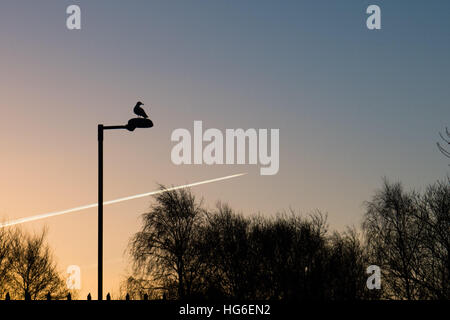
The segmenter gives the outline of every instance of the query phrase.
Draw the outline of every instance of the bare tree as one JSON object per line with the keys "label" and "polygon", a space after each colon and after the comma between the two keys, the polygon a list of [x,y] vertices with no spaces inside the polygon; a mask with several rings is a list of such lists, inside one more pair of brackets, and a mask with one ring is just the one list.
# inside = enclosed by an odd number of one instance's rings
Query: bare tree
{"label": "bare tree", "polygon": [[326,234],[327,230],[326,217],[318,212],[306,218],[299,215],[292,211],[283,213],[271,218],[260,216],[249,218],[235,212],[227,205],[219,203],[216,210],[208,213],[208,219],[202,231],[200,241],[202,245],[200,250],[201,258],[205,266],[202,270],[205,281],[205,295],[209,298],[229,298],[262,300],[267,299],[322,299],[326,290],[326,269],[327,265]]}
{"label": "bare tree", "polygon": [[171,295],[175,295],[181,299],[190,295],[193,290],[192,286],[197,276],[197,255],[194,244],[198,228],[204,217],[204,213],[201,207],[201,201],[197,202],[189,189],[173,190],[169,191],[161,184],[160,189],[166,191],[155,196],[156,203],[151,206],[151,211],[142,215],[143,223],[142,229],[131,239],[129,248],[133,261],[133,269],[138,278],[147,278],[159,288],[164,288]]}
{"label": "bare tree", "polygon": [[249,242],[248,236],[250,221],[241,215],[234,212],[228,205],[217,202],[217,210],[208,213],[206,223],[202,227],[199,238],[197,243],[199,255],[202,262],[200,269],[204,282],[205,295],[209,298],[216,298],[231,297],[245,299],[250,288],[253,287],[252,283],[259,265],[259,260],[256,266],[252,263],[254,255]]}
{"label": "bare tree", "polygon": [[372,200],[366,203],[367,209],[363,226],[365,232],[369,255],[370,263],[381,266],[385,287],[384,292],[388,298],[405,299],[415,299],[426,298],[421,285],[417,282],[416,271],[424,260],[423,252],[423,238],[425,234],[424,226],[417,217],[420,213],[417,204],[418,196],[415,192],[406,193],[400,183],[391,184],[385,179],[382,189],[376,192]]}
{"label": "bare tree", "polygon": [[431,299],[450,299],[450,180],[445,181],[440,181],[428,187],[421,199],[420,215],[418,216],[420,223],[424,225],[425,230],[425,234],[423,238],[423,248],[425,257],[416,272],[418,279],[428,292]]}
{"label": "bare tree", "polygon": [[382,269],[384,281],[387,287],[383,292],[390,298],[409,299],[449,299],[450,293],[450,179],[446,181],[440,181],[427,187],[426,191],[422,194],[414,192],[405,192],[399,183],[391,184],[385,180],[383,189],[379,191],[367,205],[367,210],[363,226],[365,231],[370,264],[378,264]]}
{"label": "bare tree", "polygon": [[369,292],[366,288],[364,284],[367,278],[366,271],[368,264],[365,249],[360,235],[355,228],[348,228],[347,231],[339,233],[337,232],[333,233],[329,240],[328,264],[326,269],[328,277],[327,282],[327,298],[335,300],[375,299],[379,298],[379,293],[377,289],[375,292]]}
{"label": "bare tree", "polygon": [[68,292],[64,281],[57,271],[56,264],[48,246],[45,242],[45,238],[46,234],[45,230],[39,235],[33,235],[27,234],[18,229],[13,231],[10,240],[11,247],[10,256],[10,270],[11,274],[7,285],[11,288],[13,296],[18,299],[22,299],[27,296],[33,299],[45,299],[46,294],[50,292],[53,298],[58,299],[64,298]]}
{"label": "bare tree", "polygon": [[1,300],[7,291],[7,285],[9,280],[10,268],[10,262],[11,264],[10,257],[11,248],[10,241],[10,234],[7,228],[0,228],[0,298]]}

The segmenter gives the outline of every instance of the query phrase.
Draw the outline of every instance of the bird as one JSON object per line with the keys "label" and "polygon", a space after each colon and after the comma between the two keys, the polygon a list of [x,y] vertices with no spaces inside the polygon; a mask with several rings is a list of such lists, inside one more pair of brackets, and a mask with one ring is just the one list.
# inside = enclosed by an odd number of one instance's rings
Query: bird
{"label": "bird", "polygon": [[135,106],[133,110],[135,114],[139,116],[147,119],[148,117],[145,111],[144,110],[141,106],[141,105],[145,105],[142,102],[138,101]]}

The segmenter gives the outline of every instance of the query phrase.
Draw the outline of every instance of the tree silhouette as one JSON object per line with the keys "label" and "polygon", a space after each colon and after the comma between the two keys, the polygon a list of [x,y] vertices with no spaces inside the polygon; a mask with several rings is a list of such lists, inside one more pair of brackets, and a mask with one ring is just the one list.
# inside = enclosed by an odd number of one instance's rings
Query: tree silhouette
{"label": "tree silhouette", "polygon": [[401,184],[397,183],[392,184],[385,180],[382,189],[378,191],[371,201],[367,203],[367,210],[363,226],[366,234],[370,263],[380,265],[386,289],[382,291],[385,297],[399,299],[448,299],[450,292],[449,286],[450,270],[450,181],[437,183],[429,186],[423,195],[413,191],[405,192]]}
{"label": "tree silhouette", "polygon": [[45,242],[45,230],[39,235],[34,235],[26,234],[17,228],[10,236],[10,243],[11,247],[10,256],[10,275],[8,283],[8,287],[10,287],[11,291],[17,299],[22,299],[27,296],[30,299],[46,299],[46,294],[50,291],[55,299],[59,299],[65,296],[68,292],[65,286],[65,283],[57,271],[55,262],[48,246]]}
{"label": "tree silhouette", "polygon": [[198,271],[202,273],[201,277],[202,281],[203,289],[210,298],[214,298],[233,297],[242,299],[246,297],[246,292],[249,288],[255,273],[248,269],[253,265],[251,262],[254,256],[248,240],[248,230],[250,222],[239,215],[235,214],[229,206],[218,203],[217,207],[217,211],[208,213],[207,221],[201,228],[198,239],[196,243],[197,249],[201,263]]}
{"label": "tree silhouette", "polygon": [[[165,192],[155,198],[156,202],[144,216],[142,229],[130,240],[130,250],[133,259],[134,274],[126,279],[126,289],[130,298],[137,299],[147,295],[154,299],[166,298],[175,299],[304,300],[407,299],[449,299],[450,261],[450,179],[430,185],[423,194],[412,191],[406,192],[400,183],[390,183],[385,179],[382,186],[366,204],[366,210],[361,235],[354,227],[342,232],[328,233],[327,216],[318,211],[305,217],[292,210],[272,216],[246,216],[236,212],[226,204],[218,203],[215,210],[205,210],[189,190]],[[379,265],[382,271],[382,290],[369,290],[366,286],[367,275],[366,270],[369,265]]]}
{"label": "tree silhouette", "polygon": [[428,291],[428,298],[435,299],[450,299],[450,184],[448,179],[447,182],[439,181],[434,184],[429,186],[424,194],[420,197],[420,214],[418,218],[425,230],[422,239],[422,244],[423,258],[419,267],[415,269],[419,283]]}
{"label": "tree silhouette", "polygon": [[199,245],[200,260],[203,261],[203,267],[199,269],[203,276],[204,292],[203,296],[211,299],[224,298],[247,299],[276,299],[291,300],[314,299],[360,299],[368,296],[364,285],[366,278],[364,249],[355,230],[350,230],[342,235],[336,233],[329,238],[327,231],[326,216],[316,212],[305,218],[291,210],[272,218],[259,216],[248,218],[236,213],[227,205],[218,203],[216,211],[208,213],[208,217],[200,232]]}
{"label": "tree silhouette", "polygon": [[[198,228],[204,216],[200,201],[198,203],[188,188],[163,192],[155,196],[155,203],[148,213],[143,214],[143,227],[130,241],[130,250],[133,260],[133,268],[135,273],[141,277],[149,277],[150,282],[155,284],[152,289],[157,290],[163,288],[163,290],[182,299],[191,292],[193,283],[197,274],[196,269],[196,258],[195,247],[193,246]],[[161,190],[167,190],[164,186],[160,185]]]}
{"label": "tree silhouette", "polygon": [[400,183],[391,184],[385,179],[382,189],[376,192],[372,200],[366,203],[367,210],[363,227],[366,231],[368,248],[372,263],[381,267],[387,288],[384,293],[392,298],[413,299],[422,298],[422,293],[420,288],[414,280],[414,266],[420,264],[421,254],[420,241],[424,234],[424,229],[417,218],[418,212],[415,200],[417,196],[415,193],[406,193]]}
{"label": "tree silhouette", "polygon": [[9,282],[10,270],[11,259],[10,258],[11,249],[10,238],[10,232],[4,228],[0,228],[0,297],[3,297],[8,288],[7,287],[7,283]]}
{"label": "tree silhouette", "polygon": [[363,242],[361,240],[361,236],[355,228],[348,228],[347,231],[341,233],[335,232],[330,238],[327,269],[329,277],[327,281],[327,299],[338,300],[370,299],[379,298],[379,291],[369,292],[362,284],[366,282],[367,278],[365,271],[368,265],[369,265]]}
{"label": "tree silhouette", "polygon": [[[294,300],[309,299],[360,299],[368,296],[365,287],[365,257],[362,245],[355,230],[341,235],[328,236],[326,216],[317,212],[305,218],[293,211],[282,213],[272,218],[260,216],[247,218],[236,212],[226,204],[218,203],[216,209],[212,211],[203,210],[189,191],[178,192],[156,197],[157,202],[149,213],[144,215],[144,227],[131,239],[130,246],[135,269],[135,276],[130,276],[126,282],[127,291],[134,297],[149,293],[155,298],[159,298],[167,292],[169,298],[238,299],[251,299],[255,300],[276,299]],[[182,275],[178,274],[181,259],[184,267]],[[178,289],[177,296],[173,293],[174,283]],[[179,279],[184,279],[181,287]]]}

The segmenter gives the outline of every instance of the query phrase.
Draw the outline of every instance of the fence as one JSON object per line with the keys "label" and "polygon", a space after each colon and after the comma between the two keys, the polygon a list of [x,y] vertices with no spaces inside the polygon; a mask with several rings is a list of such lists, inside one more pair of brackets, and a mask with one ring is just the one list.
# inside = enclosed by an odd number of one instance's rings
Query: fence
{"label": "fence", "polygon": [[[32,299],[30,294],[29,293],[25,293],[24,298],[25,301],[31,301]],[[8,301],[12,300],[10,296],[9,292],[5,294],[4,300]],[[46,300],[48,301],[53,300],[51,294],[47,292],[46,296]],[[58,299],[60,300],[64,300],[71,301],[72,297],[70,293],[64,298],[66,299]],[[144,294],[141,299],[142,300],[149,300],[148,294]],[[109,292],[106,296],[106,300],[108,301],[112,300]],[[92,298],[90,292],[87,296],[86,300],[90,301]],[[129,294],[127,293],[125,297],[125,300],[131,300]],[[166,298],[164,294],[162,300],[166,300]]]}

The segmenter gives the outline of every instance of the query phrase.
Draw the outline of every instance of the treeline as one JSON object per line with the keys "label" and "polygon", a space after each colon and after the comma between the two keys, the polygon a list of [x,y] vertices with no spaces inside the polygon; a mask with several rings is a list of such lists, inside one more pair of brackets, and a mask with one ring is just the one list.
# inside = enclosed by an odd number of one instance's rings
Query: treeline
{"label": "treeline", "polygon": [[[246,216],[221,203],[213,210],[207,210],[189,189],[167,191],[156,195],[149,212],[142,215],[142,228],[130,239],[129,248],[133,273],[123,283],[123,293],[131,299],[154,298],[180,299],[323,300],[383,299],[450,299],[450,178],[434,183],[421,192],[404,190],[401,184],[384,181],[382,186],[366,204],[361,229],[350,228],[343,232],[331,232],[328,227],[326,216],[318,211],[307,216],[303,216],[291,210],[272,217]],[[66,299],[68,292],[63,276],[59,273],[51,251],[45,240],[45,230],[39,234],[28,234],[17,228],[0,228],[0,300],[8,293],[11,299],[46,299],[49,293],[53,299]],[[370,264],[381,268],[381,289],[369,290],[366,285],[369,275],[365,272]]]}
{"label": "treeline", "polygon": [[[259,216],[246,217],[236,212],[226,204],[218,204],[215,210],[206,210],[189,190],[174,190],[158,194],[149,212],[144,214],[142,229],[130,240],[129,249],[132,259],[134,273],[125,281],[124,288],[134,299],[146,294],[153,298],[184,299],[232,299],[341,300],[364,299],[448,299],[450,295],[449,279],[450,271],[450,185],[449,180],[430,185],[424,193],[405,192],[400,183],[390,183],[385,180],[383,186],[367,203],[361,233],[353,228],[343,232],[329,232],[325,216],[318,211],[304,218],[291,210],[271,218]],[[368,290],[366,283],[369,276],[365,271],[370,264],[381,267],[381,290]]]}
{"label": "treeline", "polygon": [[49,247],[45,241],[46,233],[44,229],[40,234],[29,234],[24,232],[19,228],[8,227],[10,228],[0,228],[0,300],[4,299],[31,300],[39,300],[46,299],[49,294],[55,299],[65,299],[69,292],[66,288],[66,284],[62,276],[57,270],[57,266]]}

